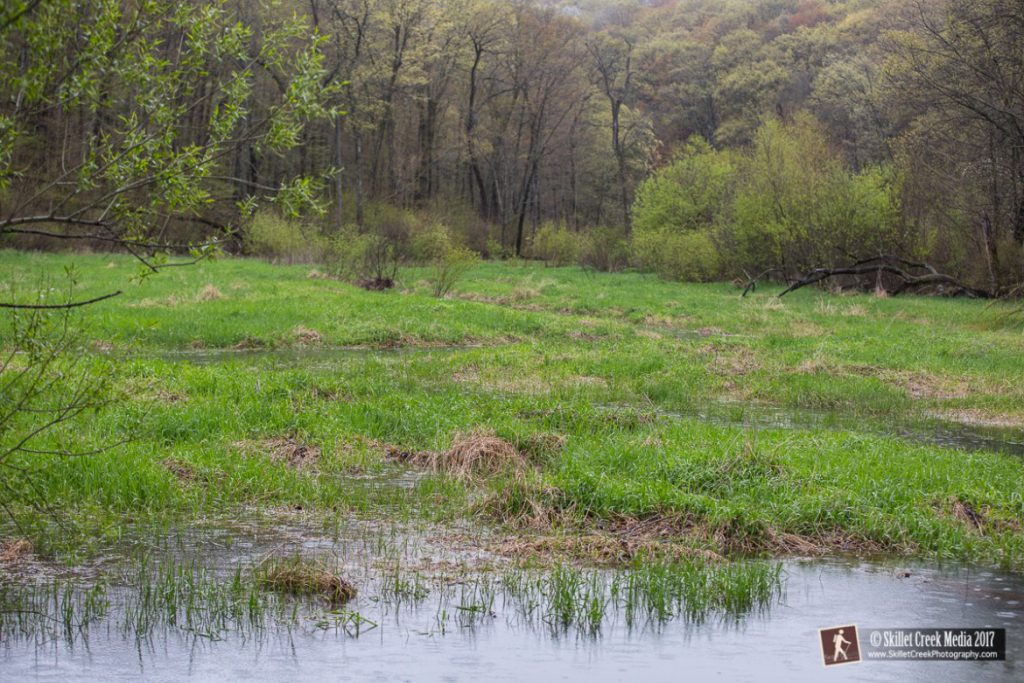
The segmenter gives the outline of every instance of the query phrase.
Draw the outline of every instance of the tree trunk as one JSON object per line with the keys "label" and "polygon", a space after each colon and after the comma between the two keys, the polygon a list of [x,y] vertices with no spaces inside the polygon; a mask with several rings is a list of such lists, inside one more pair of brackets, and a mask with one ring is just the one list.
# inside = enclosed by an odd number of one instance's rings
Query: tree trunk
{"label": "tree trunk", "polygon": [[623,147],[620,132],[620,114],[622,101],[613,101],[612,109],[613,148],[616,158],[622,216],[622,222],[628,238],[631,226],[627,185],[625,151]]}
{"label": "tree trunk", "polygon": [[983,241],[985,249],[986,263],[991,291],[995,292],[999,291],[999,279],[997,274],[999,269],[998,247],[992,227],[990,218],[987,211],[983,211],[981,218],[981,225]]}
{"label": "tree trunk", "polygon": [[343,139],[342,132],[343,126],[341,115],[336,115],[334,121],[334,153],[335,175],[334,181],[335,197],[335,215],[334,226],[335,232],[341,232],[344,226],[343,185]]}
{"label": "tree trunk", "polygon": [[516,256],[522,257],[523,251],[523,242],[525,221],[528,207],[528,203],[531,195],[530,190],[533,184],[533,180],[537,170],[538,162],[535,158],[531,163],[529,168],[529,172],[523,183],[521,193],[517,222],[515,249]]}
{"label": "tree trunk", "polygon": [[355,174],[355,221],[359,230],[362,230],[364,226],[364,203],[363,170],[362,137],[360,131],[354,130]]}

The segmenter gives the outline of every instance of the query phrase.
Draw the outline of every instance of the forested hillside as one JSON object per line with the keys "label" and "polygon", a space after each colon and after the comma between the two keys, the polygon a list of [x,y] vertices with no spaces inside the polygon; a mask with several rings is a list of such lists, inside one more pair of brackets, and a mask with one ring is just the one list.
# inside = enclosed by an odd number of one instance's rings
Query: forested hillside
{"label": "forested hillside", "polygon": [[762,271],[781,278],[883,255],[927,263],[988,293],[1012,294],[1024,279],[1024,6],[1015,0],[683,0],[648,3],[605,1],[556,2],[485,0],[298,0],[266,2],[98,2],[19,0],[0,19],[0,235],[15,246],[52,246],[56,235],[130,247],[154,265],[165,248],[201,245],[216,235],[227,248],[279,258],[324,260],[367,275],[367,260],[417,258],[416,233],[438,227],[446,240],[490,257],[521,255],[615,269],[632,265],[684,280],[744,277]]}

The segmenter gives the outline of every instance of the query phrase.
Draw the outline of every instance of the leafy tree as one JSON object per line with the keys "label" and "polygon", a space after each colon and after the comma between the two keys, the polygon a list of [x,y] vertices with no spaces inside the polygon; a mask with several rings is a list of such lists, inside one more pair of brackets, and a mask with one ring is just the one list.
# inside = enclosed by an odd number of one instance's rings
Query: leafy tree
{"label": "leafy tree", "polygon": [[[167,251],[189,250],[194,259],[209,253],[220,235],[253,209],[258,197],[268,197],[288,215],[317,210],[315,178],[282,175],[272,186],[235,174],[239,154],[282,154],[300,145],[305,124],[331,114],[323,103],[321,37],[309,35],[303,21],[265,16],[258,31],[234,18],[225,2],[150,0],[142,2],[51,0],[16,4],[0,22],[0,156],[0,235],[28,235],[63,240],[99,242],[131,252],[153,271],[165,264]],[[273,98],[255,88],[259,76],[269,73],[279,80],[280,90]]]}
{"label": "leafy tree", "polygon": [[888,46],[894,56],[888,66],[893,92],[899,94],[899,112],[910,121],[903,149],[911,168],[919,175],[917,187],[927,195],[917,201],[927,208],[928,197],[942,196],[946,215],[931,210],[924,213],[930,222],[940,222],[956,233],[954,241],[968,246],[973,240],[979,242],[992,290],[1008,290],[1024,281],[1024,56],[1024,5],[1016,0],[949,0],[938,5],[916,1],[911,4],[911,29],[891,35]]}
{"label": "leafy tree", "polygon": [[745,161],[732,212],[732,221],[722,233],[729,250],[735,254],[738,266],[755,271],[771,268],[793,275],[815,267],[828,266],[886,253],[898,246],[899,202],[885,171],[873,167],[855,175],[846,169],[840,156],[831,149],[820,124],[808,114],[800,114],[788,125],[776,119],[767,121],[757,132],[753,148]]}

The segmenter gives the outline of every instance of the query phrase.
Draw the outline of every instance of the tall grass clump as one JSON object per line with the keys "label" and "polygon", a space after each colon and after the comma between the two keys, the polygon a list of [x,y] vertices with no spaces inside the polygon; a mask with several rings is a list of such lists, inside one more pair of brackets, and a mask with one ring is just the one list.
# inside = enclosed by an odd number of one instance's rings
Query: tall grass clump
{"label": "tall grass clump", "polygon": [[240,567],[228,576],[222,576],[194,563],[165,562],[154,565],[144,556],[127,576],[127,588],[123,593],[123,613],[121,628],[124,635],[144,640],[162,629],[173,629],[215,637],[231,632],[246,634],[263,632],[275,626],[294,624],[298,618],[298,605],[277,600],[265,594],[247,571]]}
{"label": "tall grass clump", "polygon": [[110,604],[105,586],[99,585],[88,587],[69,581],[41,585],[29,584],[17,585],[0,581],[0,641],[7,642],[18,639],[33,640],[44,639],[60,639],[69,644],[73,644],[88,635],[89,628],[102,620],[108,615]]}
{"label": "tall grass clump", "polygon": [[642,622],[660,624],[679,617],[699,624],[713,613],[720,613],[724,618],[736,619],[756,609],[768,607],[782,592],[781,565],[758,562],[741,562],[713,565],[700,560],[679,563],[638,562],[630,569],[616,574],[611,589],[617,603],[623,607],[627,624],[631,627]]}
{"label": "tall grass clump", "polygon": [[632,566],[614,572],[559,564],[544,573],[518,569],[508,571],[501,577],[506,599],[526,623],[546,625],[555,636],[574,628],[584,634],[596,635],[609,618],[623,617],[628,628],[647,626],[658,628],[671,620],[680,618],[698,623],[717,613],[728,619],[737,619],[757,609],[767,609],[782,593],[781,565],[759,562],[721,564],[698,560],[666,562],[638,558]]}

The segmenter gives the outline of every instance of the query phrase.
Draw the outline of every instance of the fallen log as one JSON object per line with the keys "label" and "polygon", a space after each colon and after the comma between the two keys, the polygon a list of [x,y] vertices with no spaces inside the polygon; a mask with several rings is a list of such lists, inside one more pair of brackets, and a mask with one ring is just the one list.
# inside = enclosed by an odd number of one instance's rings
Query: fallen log
{"label": "fallen log", "polygon": [[926,263],[913,261],[893,256],[880,256],[858,261],[849,266],[834,268],[817,268],[792,282],[777,296],[782,297],[789,293],[806,286],[818,283],[833,277],[874,275],[880,285],[883,273],[896,279],[895,286],[883,289],[888,293],[895,295],[908,291],[919,290],[930,287],[949,289],[944,294],[951,296],[963,295],[973,298],[992,298],[994,293],[967,285],[952,276],[938,272],[934,267]]}

